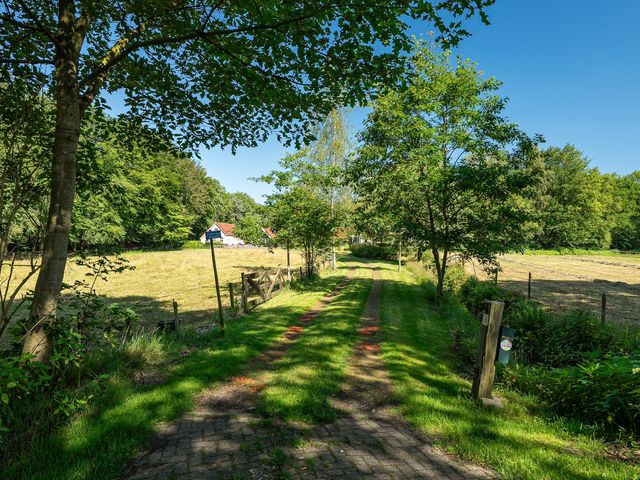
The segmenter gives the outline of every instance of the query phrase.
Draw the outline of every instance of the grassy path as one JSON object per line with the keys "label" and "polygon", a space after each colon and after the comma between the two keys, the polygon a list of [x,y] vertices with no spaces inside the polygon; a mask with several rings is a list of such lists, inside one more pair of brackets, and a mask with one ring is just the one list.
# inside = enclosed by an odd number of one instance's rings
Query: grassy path
{"label": "grassy path", "polygon": [[108,479],[118,477],[134,454],[152,439],[156,424],[173,420],[193,408],[195,396],[207,386],[237,374],[248,361],[268,349],[286,330],[293,322],[311,308],[323,294],[335,287],[345,274],[343,269],[297,292],[286,292],[240,320],[228,322],[225,339],[204,338],[211,345],[185,357],[176,366],[166,366],[167,379],[160,384],[142,385],[125,376],[116,376],[111,379],[104,394],[94,404],[91,410],[75,419],[68,427],[45,438],[35,438],[30,458],[19,458],[9,465],[3,465],[2,479],[41,480]]}
{"label": "grassy path", "polygon": [[440,310],[427,301],[433,289],[407,272],[400,274],[386,270],[384,274],[382,301],[382,320],[384,339],[382,349],[384,361],[390,372],[400,405],[398,409],[411,423],[419,428],[446,450],[463,458],[479,462],[492,467],[505,479],[520,480],[634,480],[640,477],[640,468],[610,460],[605,457],[604,445],[585,436],[576,436],[568,433],[561,422],[544,420],[529,414],[530,401],[508,392],[499,393],[508,400],[508,407],[502,411],[485,410],[469,399],[470,383],[454,374],[449,328],[460,313],[453,304]]}

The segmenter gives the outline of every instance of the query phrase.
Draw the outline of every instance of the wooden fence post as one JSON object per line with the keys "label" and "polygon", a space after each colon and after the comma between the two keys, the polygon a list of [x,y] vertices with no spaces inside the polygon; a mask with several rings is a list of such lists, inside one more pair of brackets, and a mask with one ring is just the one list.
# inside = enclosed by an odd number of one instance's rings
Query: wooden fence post
{"label": "wooden fence post", "polygon": [[235,307],[235,303],[233,287],[233,283],[229,282],[228,285],[229,292],[230,298],[230,304],[232,309],[236,308]]}
{"label": "wooden fence post", "polygon": [[300,275],[299,279],[300,277],[300,281],[301,280],[303,276],[303,272],[302,265],[299,269]]}
{"label": "wooden fence post", "polygon": [[528,277],[528,282],[527,297],[529,301],[531,298],[531,290],[532,276],[531,272],[529,272]]}
{"label": "wooden fence post", "polygon": [[213,266],[214,275],[218,308],[219,317],[220,321],[220,327],[221,335],[224,336],[225,332],[224,314],[222,305],[217,268],[213,239],[210,240],[212,262]]}
{"label": "wooden fence post", "polygon": [[495,366],[496,354],[499,338],[500,328],[504,306],[504,302],[494,301],[486,301],[489,311],[483,314],[482,323],[477,355],[477,361],[474,378],[472,386],[472,397],[477,400],[490,399],[495,375]]}
{"label": "wooden fence post", "polygon": [[606,320],[606,303],[607,299],[606,297],[606,293],[602,293],[601,308],[601,320],[602,324],[605,324]]}
{"label": "wooden fence post", "polygon": [[244,312],[248,311],[247,310],[246,297],[246,288],[247,290],[245,279],[245,274],[243,271],[241,274],[242,288],[241,304]]}
{"label": "wooden fence post", "polygon": [[498,283],[498,270],[496,270],[495,273],[494,283],[497,285]]}
{"label": "wooden fence post", "polygon": [[291,270],[290,257],[290,253],[289,240],[287,240],[287,278],[289,283],[291,283],[292,278],[291,277]]}
{"label": "wooden fence post", "polygon": [[172,303],[173,307],[173,319],[175,327],[177,328],[178,324],[178,305],[174,298]]}

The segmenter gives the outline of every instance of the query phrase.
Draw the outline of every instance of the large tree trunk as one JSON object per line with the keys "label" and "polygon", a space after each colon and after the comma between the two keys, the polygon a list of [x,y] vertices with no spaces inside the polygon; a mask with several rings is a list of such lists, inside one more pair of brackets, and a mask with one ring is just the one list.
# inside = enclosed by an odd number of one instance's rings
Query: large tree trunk
{"label": "large tree trunk", "polygon": [[38,276],[29,318],[30,332],[26,335],[22,352],[34,355],[33,361],[47,361],[51,348],[48,332],[48,326],[54,319],[65,270],[76,181],[76,157],[80,134],[81,110],[77,81],[77,60],[82,42],[73,32],[73,11],[72,6],[67,10],[61,12],[59,30],[70,34],[61,37],[61,45],[56,56],[56,118],[51,177],[51,194],[47,225],[44,238],[41,268]]}

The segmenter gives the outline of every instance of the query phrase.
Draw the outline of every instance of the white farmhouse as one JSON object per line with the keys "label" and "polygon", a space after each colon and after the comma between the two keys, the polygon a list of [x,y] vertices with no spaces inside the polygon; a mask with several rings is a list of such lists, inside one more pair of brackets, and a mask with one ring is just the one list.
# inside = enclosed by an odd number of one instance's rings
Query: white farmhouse
{"label": "white farmhouse", "polygon": [[[221,231],[221,241],[223,244],[232,246],[237,245],[244,245],[244,242],[239,238],[234,235],[234,224],[227,223],[215,222],[207,231]],[[204,243],[208,242],[206,241],[206,233],[200,237],[200,241]]]}

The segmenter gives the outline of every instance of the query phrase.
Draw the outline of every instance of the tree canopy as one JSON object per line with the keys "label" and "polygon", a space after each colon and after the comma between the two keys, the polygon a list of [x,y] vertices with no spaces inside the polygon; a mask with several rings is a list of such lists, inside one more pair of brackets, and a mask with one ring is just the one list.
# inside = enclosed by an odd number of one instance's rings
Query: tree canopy
{"label": "tree canopy", "polygon": [[494,93],[500,84],[493,78],[484,79],[471,62],[458,59],[455,66],[451,65],[448,52],[438,53],[432,48],[419,44],[413,57],[413,70],[406,89],[389,92],[374,103],[360,136],[363,145],[350,167],[352,183],[362,202],[384,217],[391,232],[427,247],[432,253],[441,294],[449,258],[454,253],[464,258],[475,258],[489,266],[495,263],[496,254],[523,247],[526,236],[523,226],[527,216],[526,203],[522,201],[531,178],[524,149],[531,147],[531,141],[503,116],[505,101]]}

